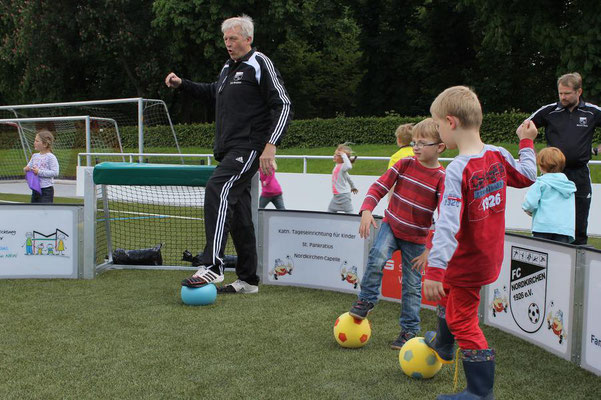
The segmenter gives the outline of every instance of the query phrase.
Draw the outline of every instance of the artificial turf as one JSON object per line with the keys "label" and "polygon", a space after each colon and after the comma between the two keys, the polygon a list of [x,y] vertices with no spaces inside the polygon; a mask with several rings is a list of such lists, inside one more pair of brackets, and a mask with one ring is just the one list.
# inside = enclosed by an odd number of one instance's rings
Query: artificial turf
{"label": "artificial turf", "polygon": [[[184,271],[138,271],[107,271],[93,280],[1,280],[0,335],[0,399],[223,399],[432,399],[438,393],[453,392],[453,367],[445,366],[433,379],[420,381],[405,376],[399,367],[398,352],[390,349],[389,344],[398,334],[399,303],[381,302],[370,315],[373,329],[372,337],[365,347],[353,350],[339,347],[333,337],[333,324],[337,316],[350,308],[354,295],[305,288],[261,285],[257,295],[219,295],[214,305],[200,307],[184,306],[179,299],[180,282],[188,273]],[[601,391],[601,378],[522,340],[490,327],[483,327],[487,338],[497,351],[495,395],[500,399],[597,399]],[[422,330],[435,328],[435,313],[422,309]],[[460,389],[466,384],[460,370]],[[227,273],[226,280],[233,280],[232,273]]]}

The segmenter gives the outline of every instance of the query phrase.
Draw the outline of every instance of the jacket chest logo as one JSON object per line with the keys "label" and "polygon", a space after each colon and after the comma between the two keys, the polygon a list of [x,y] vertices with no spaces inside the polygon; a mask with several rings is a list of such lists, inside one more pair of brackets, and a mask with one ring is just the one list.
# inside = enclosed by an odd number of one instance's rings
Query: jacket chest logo
{"label": "jacket chest logo", "polygon": [[587,117],[579,117],[579,120],[577,126],[580,127],[588,127],[588,124]]}
{"label": "jacket chest logo", "polygon": [[239,71],[241,72],[236,72],[234,76],[232,82],[231,80],[230,84],[240,84],[242,80],[244,73],[245,72]]}

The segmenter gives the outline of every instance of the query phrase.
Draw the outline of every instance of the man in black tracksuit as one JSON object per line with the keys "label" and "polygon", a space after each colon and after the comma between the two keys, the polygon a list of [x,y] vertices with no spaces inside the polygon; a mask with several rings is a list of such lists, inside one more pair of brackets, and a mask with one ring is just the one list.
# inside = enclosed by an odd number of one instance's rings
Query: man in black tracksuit
{"label": "man in black tracksuit", "polygon": [[576,193],[575,240],[572,244],[583,245],[587,243],[587,229],[592,191],[588,162],[591,158],[592,141],[595,128],[601,125],[601,108],[593,104],[587,103],[580,98],[582,93],[582,78],[577,72],[561,76],[558,81],[559,102],[543,106],[529,117],[538,128],[544,125],[547,144],[560,149],[566,157],[566,166],[564,172],[568,179],[575,183],[577,189]]}
{"label": "man in black tracksuit", "polygon": [[236,269],[238,280],[220,289],[220,292],[241,293],[257,293],[258,287],[256,241],[252,219],[251,200],[251,181],[260,166],[264,173],[271,174],[275,169],[275,152],[287,128],[292,115],[290,100],[279,73],[269,58],[251,47],[253,36],[253,23],[250,17],[244,16],[226,19],[222,25],[226,47],[231,58],[225,63],[215,83],[197,83],[177,77],[174,73],[170,73],[165,80],[168,87],[178,87],[197,98],[216,103],[216,129],[214,147],[215,158],[220,162],[206,186],[205,195],[205,225],[206,241],[201,268],[191,277],[184,280],[181,285],[195,287],[210,283],[223,282],[223,260],[228,231],[232,236],[238,258]]}

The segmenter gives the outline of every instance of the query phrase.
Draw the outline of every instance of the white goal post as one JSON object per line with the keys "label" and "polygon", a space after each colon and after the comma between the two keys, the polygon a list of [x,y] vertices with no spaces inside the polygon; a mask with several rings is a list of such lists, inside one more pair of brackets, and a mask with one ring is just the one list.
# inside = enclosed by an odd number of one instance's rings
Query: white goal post
{"label": "white goal post", "polygon": [[[99,152],[111,150],[123,153],[120,130],[116,120],[109,118],[93,117],[85,115],[77,116],[21,118],[0,119],[0,180],[22,179],[22,168],[30,160],[34,140],[37,133],[40,129],[47,129],[53,133],[55,140],[52,149],[58,160],[61,169],[59,178],[73,178],[77,161],[77,155],[72,151],[80,146],[85,146],[88,153]],[[91,165],[91,156],[88,156],[86,165]]]}
{"label": "white goal post", "polygon": [[[67,102],[32,104],[10,105],[0,106],[0,118],[17,118],[48,117],[82,115],[93,117],[113,118],[121,127],[137,127],[137,146],[139,154],[145,152],[145,143],[152,141],[159,141],[163,147],[175,148],[177,153],[181,153],[181,151],[165,101],[157,99],[147,99],[139,97],[133,98]],[[165,130],[169,130],[169,135],[165,135]],[[149,129],[161,127],[166,129]]]}

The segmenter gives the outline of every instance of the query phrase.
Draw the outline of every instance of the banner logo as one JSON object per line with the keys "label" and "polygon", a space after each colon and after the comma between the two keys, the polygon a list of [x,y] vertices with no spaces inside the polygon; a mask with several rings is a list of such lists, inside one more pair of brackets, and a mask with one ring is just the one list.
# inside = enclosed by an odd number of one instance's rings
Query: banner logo
{"label": "banner logo", "polygon": [[519,247],[511,246],[510,293],[509,299],[511,312],[514,320],[521,330],[528,333],[534,333],[538,331],[544,323],[546,310],[547,281],[548,265],[548,254]]}

